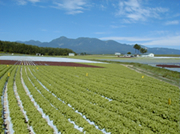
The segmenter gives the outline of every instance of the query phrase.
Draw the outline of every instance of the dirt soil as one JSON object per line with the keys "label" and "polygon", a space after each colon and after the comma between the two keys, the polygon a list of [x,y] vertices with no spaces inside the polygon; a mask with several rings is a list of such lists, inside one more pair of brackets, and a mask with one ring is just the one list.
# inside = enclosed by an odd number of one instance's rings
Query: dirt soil
{"label": "dirt soil", "polygon": [[99,68],[103,68],[105,67],[90,65],[77,63],[69,62],[58,62],[42,61],[24,61],[8,60],[0,60],[0,64],[15,65],[36,65],[51,66],[65,66],[80,67],[84,67]]}
{"label": "dirt soil", "polygon": [[176,65],[155,65],[161,67],[162,67],[175,68],[180,68],[180,66]]}

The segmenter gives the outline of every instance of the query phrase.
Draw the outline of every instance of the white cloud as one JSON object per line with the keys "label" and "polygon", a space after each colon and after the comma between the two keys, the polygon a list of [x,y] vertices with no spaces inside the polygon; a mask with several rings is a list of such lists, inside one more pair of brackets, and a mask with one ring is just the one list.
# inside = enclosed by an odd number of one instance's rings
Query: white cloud
{"label": "white cloud", "polygon": [[143,43],[141,44],[148,46],[160,46],[164,47],[165,46],[180,46],[180,35],[176,36],[174,36],[166,37],[156,38],[153,40],[149,42]]}
{"label": "white cloud", "polygon": [[121,0],[119,3],[118,7],[118,11],[116,12],[116,16],[121,16],[122,18],[122,16],[126,18],[127,19],[132,22],[137,21],[143,21],[148,20],[146,19],[150,17],[153,18],[159,18],[159,14],[162,13],[167,12],[168,10],[167,8],[157,7],[156,8],[144,7],[142,5],[142,1],[140,0],[132,0],[124,1],[126,0]]}
{"label": "white cloud", "polygon": [[40,0],[27,0],[33,3],[40,2]]}
{"label": "white cloud", "polygon": [[178,14],[173,15],[173,17],[179,17],[180,15],[180,13],[176,13]]}
{"label": "white cloud", "polygon": [[175,25],[179,24],[179,21],[177,20],[173,20],[175,21],[168,21],[164,24],[167,25]]}
{"label": "white cloud", "polygon": [[17,3],[20,5],[26,5],[27,3],[27,1],[25,0],[17,0]]}
{"label": "white cloud", "polygon": [[131,42],[138,41],[149,41],[153,39],[154,38],[148,38],[134,37],[103,37],[98,39],[105,40],[111,40],[124,41],[133,41]]}
{"label": "white cloud", "polygon": [[105,10],[107,8],[105,6],[101,4],[100,7],[101,10]]}
{"label": "white cloud", "polygon": [[103,37],[98,39],[105,40],[114,40],[119,41],[123,42],[122,41],[128,44],[131,43],[131,44],[136,43],[147,46],[163,46],[161,47],[168,46],[180,46],[179,43],[180,45],[180,35],[176,35],[178,36],[169,36],[149,38],[145,37],[144,38],[142,37]]}
{"label": "white cloud", "polygon": [[169,31],[161,30],[159,31],[150,31],[151,36],[152,35],[156,35],[161,36],[168,35],[169,33]]}
{"label": "white cloud", "polygon": [[163,13],[168,11],[168,9],[166,8],[159,7],[155,8],[151,8],[152,10],[153,11],[158,12],[162,12]]}
{"label": "white cloud", "polygon": [[[121,26],[114,25],[110,25],[110,27],[114,29],[119,28],[121,28],[119,27]],[[121,27],[123,27],[125,26],[122,25]]]}
{"label": "white cloud", "polygon": [[59,0],[61,1],[56,1],[53,3],[57,6],[53,6],[53,8],[62,9],[66,10],[67,12],[67,14],[74,14],[83,13],[83,10],[85,10],[84,6],[86,5],[86,0]]}
{"label": "white cloud", "polygon": [[16,0],[19,5],[25,5],[29,2],[33,3],[40,2],[40,0]]}

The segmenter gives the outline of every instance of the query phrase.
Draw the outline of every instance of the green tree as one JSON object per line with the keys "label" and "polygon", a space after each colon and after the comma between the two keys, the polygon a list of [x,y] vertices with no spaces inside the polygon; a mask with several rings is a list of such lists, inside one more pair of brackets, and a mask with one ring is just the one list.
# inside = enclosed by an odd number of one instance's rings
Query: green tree
{"label": "green tree", "polygon": [[140,51],[142,54],[147,52],[147,49],[143,48],[141,48]]}
{"label": "green tree", "polygon": [[141,48],[141,46],[137,44],[136,43],[133,47],[135,50],[135,52],[136,54],[136,50],[140,50]]}
{"label": "green tree", "polygon": [[86,55],[86,52],[81,52],[80,55]]}
{"label": "green tree", "polygon": [[139,44],[135,44],[133,47],[135,50],[135,55],[136,53],[137,45]]}
{"label": "green tree", "polygon": [[127,52],[127,54],[131,54],[131,52]]}
{"label": "green tree", "polygon": [[141,46],[139,45],[137,46],[138,54],[140,52]]}

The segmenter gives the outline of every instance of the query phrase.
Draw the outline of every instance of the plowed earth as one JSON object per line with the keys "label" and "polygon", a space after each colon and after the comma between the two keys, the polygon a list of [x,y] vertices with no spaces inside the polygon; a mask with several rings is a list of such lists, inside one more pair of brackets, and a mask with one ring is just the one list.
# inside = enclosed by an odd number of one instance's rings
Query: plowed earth
{"label": "plowed earth", "polygon": [[176,65],[157,65],[155,66],[161,67],[174,68],[180,68],[180,66]]}
{"label": "plowed earth", "polygon": [[8,60],[0,60],[0,64],[15,65],[37,65],[52,66],[65,66],[80,67],[84,67],[99,68],[103,68],[103,67],[91,65],[82,64],[78,63],[68,62],[58,62],[42,61],[24,61]]}

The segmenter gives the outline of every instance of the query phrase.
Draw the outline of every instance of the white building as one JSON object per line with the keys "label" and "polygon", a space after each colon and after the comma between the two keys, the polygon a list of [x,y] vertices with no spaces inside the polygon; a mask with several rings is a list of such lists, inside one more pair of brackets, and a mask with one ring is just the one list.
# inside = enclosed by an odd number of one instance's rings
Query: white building
{"label": "white building", "polygon": [[75,56],[75,54],[73,53],[69,53],[69,56]]}
{"label": "white building", "polygon": [[120,56],[122,54],[118,52],[115,53],[116,56]]}
{"label": "white building", "polygon": [[152,53],[148,53],[150,54],[144,54],[140,56],[142,57],[154,57],[154,54]]}
{"label": "white building", "polygon": [[41,56],[41,53],[36,53],[36,56]]}
{"label": "white building", "polygon": [[126,54],[122,57],[132,57],[132,55],[130,54]]}

